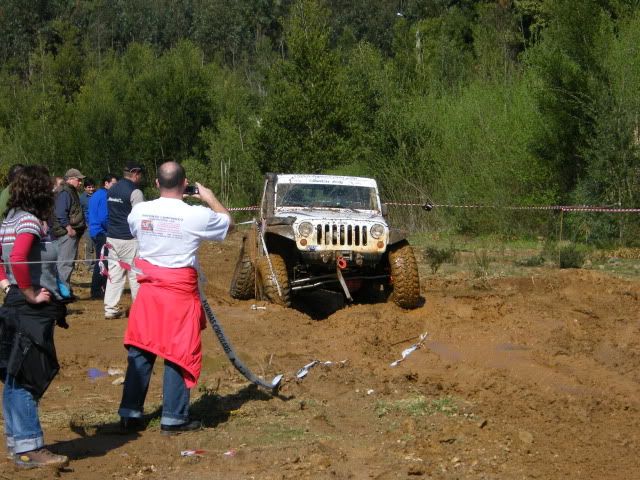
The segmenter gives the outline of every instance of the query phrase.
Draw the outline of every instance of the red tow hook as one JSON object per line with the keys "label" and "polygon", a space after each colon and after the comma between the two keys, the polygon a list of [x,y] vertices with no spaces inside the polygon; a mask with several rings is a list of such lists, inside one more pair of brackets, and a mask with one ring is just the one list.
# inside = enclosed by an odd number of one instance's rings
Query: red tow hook
{"label": "red tow hook", "polygon": [[341,256],[340,255],[337,259],[337,266],[342,270],[346,268],[347,266],[347,262],[345,258]]}

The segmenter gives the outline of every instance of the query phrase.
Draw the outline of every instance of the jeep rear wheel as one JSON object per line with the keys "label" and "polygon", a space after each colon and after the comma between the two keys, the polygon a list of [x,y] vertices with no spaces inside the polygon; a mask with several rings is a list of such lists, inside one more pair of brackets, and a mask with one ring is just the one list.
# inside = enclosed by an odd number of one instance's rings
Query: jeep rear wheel
{"label": "jeep rear wheel", "polygon": [[280,288],[280,296],[278,293],[278,288],[272,274],[266,255],[261,258],[258,263],[258,268],[260,275],[262,284],[263,292],[267,299],[272,303],[288,307],[291,305],[291,294],[288,274],[285,261],[280,255],[272,253],[269,256],[275,277]]}
{"label": "jeep rear wheel", "polygon": [[412,248],[405,240],[392,247],[389,253],[389,261],[391,273],[393,281],[392,288],[393,288],[392,297],[395,304],[404,309],[412,309],[418,306],[420,295],[419,277],[417,263]]}
{"label": "jeep rear wheel", "polygon": [[230,288],[230,294],[232,298],[243,300],[255,298],[255,269],[248,254],[245,250],[244,244],[240,252],[233,275]]}

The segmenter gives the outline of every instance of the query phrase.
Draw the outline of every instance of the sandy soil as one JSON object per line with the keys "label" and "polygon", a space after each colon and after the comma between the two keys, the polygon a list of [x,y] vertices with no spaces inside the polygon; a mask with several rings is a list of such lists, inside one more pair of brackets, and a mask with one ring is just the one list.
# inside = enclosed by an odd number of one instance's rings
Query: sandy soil
{"label": "sandy soil", "polygon": [[[277,398],[249,384],[228,362],[210,329],[203,333],[205,358],[201,384],[192,391],[192,414],[205,420],[206,430],[167,438],[159,433],[162,369],[157,366],[147,400],[147,430],[138,435],[116,435],[117,411],[122,387],[114,384],[121,374],[90,380],[88,369],[125,369],[127,356],[121,342],[127,319],[104,320],[101,302],[84,300],[72,305],[69,330],[58,329],[56,339],[62,370],[41,402],[41,417],[48,445],[73,459],[65,471],[16,471],[9,461],[0,467],[0,479],[55,478],[92,480],[173,479],[279,479],[283,478],[352,479],[428,478],[433,479],[630,479],[639,473],[640,331],[638,305],[640,281],[624,280],[595,271],[538,269],[525,278],[492,279],[491,290],[480,289],[463,273],[431,276],[426,267],[421,269],[424,307],[405,312],[391,304],[342,306],[339,297],[311,295],[303,300],[303,312],[267,305],[265,310],[251,310],[252,301],[232,301],[227,291],[241,237],[236,233],[225,244],[205,245],[200,255],[209,279],[206,293],[240,356],[258,374],[270,379],[278,373],[286,374]],[[423,346],[395,368],[388,365],[425,332],[429,334]],[[312,368],[304,379],[295,378],[296,370],[314,360],[335,362]],[[88,297],[86,272],[76,274],[80,297]],[[201,455],[181,457],[181,450],[204,450]]]}

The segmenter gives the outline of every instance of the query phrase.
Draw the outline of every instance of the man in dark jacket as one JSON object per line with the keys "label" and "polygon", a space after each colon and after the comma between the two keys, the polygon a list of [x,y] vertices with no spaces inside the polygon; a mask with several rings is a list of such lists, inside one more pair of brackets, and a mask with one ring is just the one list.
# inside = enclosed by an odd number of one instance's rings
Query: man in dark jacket
{"label": "man in dark jacket", "polygon": [[76,299],[72,292],[70,280],[74,267],[74,261],[77,255],[79,242],[86,227],[85,217],[77,190],[85,177],[79,170],[71,168],[65,173],[63,182],[56,188],[55,215],[52,228],[58,243],[58,276],[64,290],[68,291],[67,303]]}
{"label": "man in dark jacket", "polygon": [[125,278],[128,277],[132,300],[135,300],[138,289],[136,274],[130,271],[128,272],[117,263],[117,259],[131,264],[138,253],[138,242],[131,233],[127,218],[133,207],[144,200],[142,192],[138,186],[142,180],[144,172],[143,166],[136,163],[129,163],[125,167],[122,179],[109,189],[107,193],[108,217],[107,242],[110,246],[109,257],[109,280],[106,286],[104,300],[106,319],[113,319],[121,317],[123,312],[119,310],[118,306],[125,284]]}

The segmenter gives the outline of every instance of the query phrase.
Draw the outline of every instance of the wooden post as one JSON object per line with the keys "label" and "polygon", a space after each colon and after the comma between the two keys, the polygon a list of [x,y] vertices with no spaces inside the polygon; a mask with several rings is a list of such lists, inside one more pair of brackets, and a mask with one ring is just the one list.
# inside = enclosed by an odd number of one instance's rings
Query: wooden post
{"label": "wooden post", "polygon": [[560,225],[558,241],[558,268],[562,267],[561,266],[561,246],[563,230],[563,221],[564,209],[562,208],[561,210]]}

